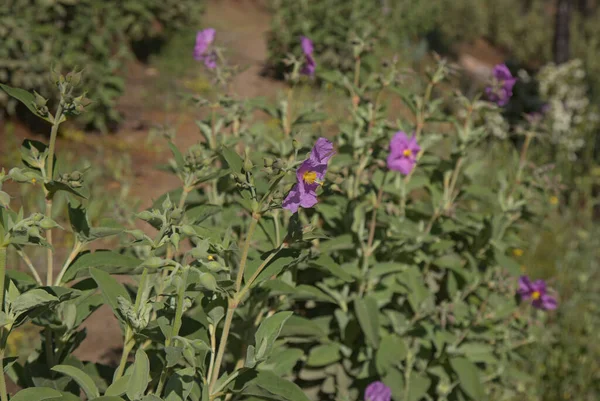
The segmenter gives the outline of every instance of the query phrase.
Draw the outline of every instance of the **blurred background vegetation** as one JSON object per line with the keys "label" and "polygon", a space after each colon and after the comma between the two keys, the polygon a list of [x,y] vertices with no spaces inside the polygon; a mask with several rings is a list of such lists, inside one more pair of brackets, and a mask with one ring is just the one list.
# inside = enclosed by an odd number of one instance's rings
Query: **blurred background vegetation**
{"label": "blurred background vegetation", "polygon": [[[148,91],[148,99],[159,97],[172,79],[178,78],[184,89],[204,92],[211,87],[190,58],[195,29],[218,25],[220,31],[235,30],[227,14],[250,2],[268,10],[266,44],[268,52],[261,62],[272,77],[281,78],[286,71],[285,55],[299,52],[299,36],[306,35],[314,41],[319,74],[313,89],[301,91],[306,100],[330,100],[335,97],[327,91],[327,74],[334,70],[352,71],[353,46],[364,39],[374,49],[370,58],[363,60],[365,69],[377,69],[383,60],[395,54],[406,66],[420,72],[434,51],[459,62],[467,55],[479,61],[473,66],[463,62],[465,77],[454,82],[468,93],[483,82],[477,80],[497,62],[504,61],[519,78],[514,98],[505,110],[508,124],[489,121],[489,129],[496,134],[482,160],[490,176],[496,173],[495,165],[517,157],[515,144],[523,140],[519,128],[528,119],[541,114],[532,151],[537,168],[552,170],[557,179],[554,193],[548,194],[548,206],[552,211],[550,219],[528,228],[530,240],[518,254],[524,272],[536,278],[547,278],[560,295],[560,308],[546,317],[539,331],[539,342],[528,348],[521,362],[531,374],[530,400],[548,401],[568,400],[591,401],[600,400],[600,346],[597,340],[600,328],[599,211],[600,176],[597,147],[600,126],[600,1],[594,0],[278,0],[260,1],[224,0],[5,0],[0,3],[0,82],[50,96],[49,65],[63,71],[76,65],[83,68],[93,104],[80,121],[80,127],[95,132],[115,131],[118,138],[127,123],[118,102],[132,84],[126,70],[136,63],[158,69],[159,74]],[[95,179],[121,182],[119,189],[120,203],[134,202],[128,194],[130,185],[150,185],[133,179],[135,166],[127,156],[135,144],[118,149],[120,157],[114,148],[95,156],[104,167]],[[12,124],[0,122],[0,166],[12,166],[9,140],[13,137]],[[26,115],[0,91],[0,105],[6,115]],[[106,193],[98,202],[98,216],[110,210],[115,198]],[[76,144],[89,134],[71,127],[76,136],[63,131],[63,140]],[[22,346],[23,338],[16,336],[15,350]],[[281,85],[267,79],[261,85]],[[202,13],[213,8],[210,19]],[[252,13],[244,23],[252,24]],[[333,105],[332,112],[344,113]],[[543,114],[543,105],[551,106]],[[226,43],[235,50],[236,43]]]}

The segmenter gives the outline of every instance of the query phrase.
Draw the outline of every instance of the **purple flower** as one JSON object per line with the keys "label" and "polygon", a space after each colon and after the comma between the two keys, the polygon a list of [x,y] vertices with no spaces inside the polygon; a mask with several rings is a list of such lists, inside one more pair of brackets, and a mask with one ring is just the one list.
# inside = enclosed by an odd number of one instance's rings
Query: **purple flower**
{"label": "purple flower", "polygon": [[366,388],[364,397],[365,401],[391,401],[391,389],[383,383],[379,381],[377,381],[370,384]]}
{"label": "purple flower", "polygon": [[403,131],[398,131],[391,140],[389,146],[390,152],[387,158],[387,165],[390,170],[400,171],[402,174],[407,175],[411,172],[415,165],[417,156],[421,149],[416,140],[415,136],[409,139]]}
{"label": "purple flower", "polygon": [[296,173],[297,179],[297,183],[288,194],[283,203],[283,207],[289,210],[293,213],[297,213],[298,207],[309,208],[313,207],[318,201],[317,199],[316,190],[322,183],[326,173],[328,161],[334,153],[333,148],[333,144],[325,138],[319,138],[315,144],[308,159],[301,164]]}
{"label": "purple flower", "polygon": [[316,68],[316,63],[313,57],[313,45],[312,41],[308,38],[302,35],[301,40],[301,45],[305,58],[305,63],[300,73],[310,76],[314,76]]}
{"label": "purple flower", "polygon": [[532,283],[528,276],[521,276],[519,279],[519,287],[518,292],[523,300],[531,299],[534,307],[544,310],[553,310],[557,308],[557,300],[553,297],[547,294],[546,283],[542,280],[537,280]]}
{"label": "purple flower", "polygon": [[506,105],[513,94],[512,90],[517,80],[517,79],[512,76],[510,71],[505,64],[495,65],[493,72],[493,76],[492,85],[486,88],[485,92],[489,100],[500,106]]}
{"label": "purple flower", "polygon": [[216,31],[212,28],[208,28],[201,31],[198,31],[196,37],[196,43],[194,49],[193,55],[195,60],[204,62],[205,66],[210,69],[214,69],[217,65],[216,61],[216,53],[209,50],[210,46],[214,40],[215,35]]}

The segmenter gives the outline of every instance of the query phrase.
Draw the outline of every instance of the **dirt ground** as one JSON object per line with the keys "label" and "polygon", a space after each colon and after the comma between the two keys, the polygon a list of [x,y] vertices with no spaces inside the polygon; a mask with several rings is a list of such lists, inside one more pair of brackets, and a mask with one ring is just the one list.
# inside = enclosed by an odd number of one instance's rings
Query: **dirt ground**
{"label": "dirt ground", "polygon": [[[157,74],[168,74],[168,71],[160,71],[141,64],[131,64],[127,76],[127,93],[120,101],[119,108],[126,118],[116,135],[91,137],[84,144],[74,145],[66,140],[59,140],[57,147],[75,148],[80,154],[93,153],[95,144],[101,141],[106,145],[121,143],[126,146],[114,146],[115,152],[128,152],[131,156],[134,176],[132,194],[142,201],[142,208],[152,204],[153,197],[177,188],[180,184],[172,175],[156,170],[156,164],[168,160],[169,154],[166,150],[151,151],[138,145],[145,142],[148,134],[148,128],[156,124],[169,124],[177,127],[176,143],[181,149],[190,146],[200,139],[195,121],[198,116],[193,113],[166,111],[164,107],[147,105],[160,104],[162,93],[155,86]],[[267,55],[266,36],[270,21],[269,13],[259,0],[210,0],[207,5],[202,28],[211,26],[217,29],[219,42],[231,50],[233,62],[247,67],[233,82],[232,91],[241,97],[253,97],[258,95],[272,97],[283,87],[283,83],[274,81],[261,75]],[[109,307],[105,305],[93,314],[83,325],[87,330],[87,337],[76,352],[76,356],[83,360],[114,364],[118,361],[123,339],[119,326]],[[485,57],[477,58],[472,54],[479,53],[483,45],[479,43],[464,50],[459,62],[466,69],[475,74],[485,74],[495,62],[501,62],[501,56],[484,48]],[[16,125],[15,134],[20,139],[32,136],[23,126]],[[0,125],[0,143],[5,132]],[[153,96],[153,102],[146,102],[148,96]],[[191,57],[187,53],[181,57]]]}

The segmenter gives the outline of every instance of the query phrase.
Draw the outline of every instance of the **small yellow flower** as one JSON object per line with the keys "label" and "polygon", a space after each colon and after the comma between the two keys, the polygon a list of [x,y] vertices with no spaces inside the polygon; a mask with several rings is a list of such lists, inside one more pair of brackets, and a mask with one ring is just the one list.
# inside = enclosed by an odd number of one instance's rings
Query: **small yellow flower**
{"label": "small yellow flower", "polygon": [[213,261],[214,260],[214,256],[212,255],[208,255],[207,259],[210,261]]}
{"label": "small yellow flower", "polygon": [[551,196],[549,200],[549,203],[552,205],[557,205],[559,202],[559,200],[557,196]]}
{"label": "small yellow flower", "polygon": [[523,256],[524,252],[523,250],[519,248],[514,248],[512,252],[515,257],[519,257]]}
{"label": "small yellow flower", "polygon": [[31,180],[32,184],[34,184],[35,185],[37,181],[35,178],[32,178]]}

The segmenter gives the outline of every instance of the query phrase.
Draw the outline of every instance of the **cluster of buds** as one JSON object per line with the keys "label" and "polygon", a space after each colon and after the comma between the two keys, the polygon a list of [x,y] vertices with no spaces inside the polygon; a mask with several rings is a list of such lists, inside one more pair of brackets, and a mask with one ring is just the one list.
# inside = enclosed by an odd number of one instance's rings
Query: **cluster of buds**
{"label": "cluster of buds", "polygon": [[193,172],[197,171],[211,164],[211,160],[205,155],[202,148],[198,147],[192,147],[184,157],[185,164],[185,168]]}
{"label": "cluster of buds", "polygon": [[[61,95],[62,112],[67,115],[78,115],[82,113],[85,107],[89,104],[89,100],[85,97],[86,93],[76,96],[74,94],[74,89],[80,84],[82,76],[82,71],[75,71],[70,72],[65,76],[54,71],[51,74],[51,79],[58,88]],[[36,103],[37,101],[37,95],[36,97]]]}
{"label": "cluster of buds", "polygon": [[45,241],[41,231],[58,227],[58,224],[50,218],[40,213],[35,213],[27,218],[19,221],[9,228],[9,231],[12,237],[17,237],[22,236],[27,238],[29,242],[36,243]]}
{"label": "cluster of buds", "polygon": [[65,184],[72,188],[81,188],[83,185],[83,173],[82,173],[78,171],[75,171],[71,173],[66,173],[62,174],[58,177],[57,181]]}
{"label": "cluster of buds", "polygon": [[277,175],[281,173],[281,172],[284,168],[285,167],[280,159],[276,159],[274,160],[270,158],[264,158],[263,160],[263,164],[265,169],[267,173],[271,173],[275,175]]}
{"label": "cluster of buds", "polygon": [[46,104],[49,101],[38,93],[34,91],[35,101],[34,99],[33,106],[34,108],[39,115],[43,117],[47,117],[49,114],[49,110]]}

